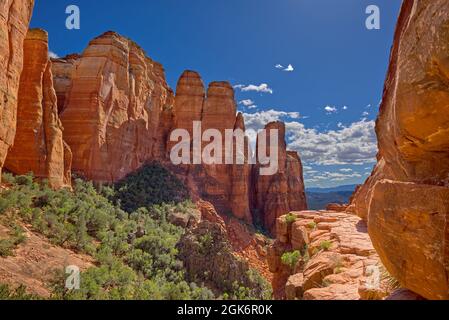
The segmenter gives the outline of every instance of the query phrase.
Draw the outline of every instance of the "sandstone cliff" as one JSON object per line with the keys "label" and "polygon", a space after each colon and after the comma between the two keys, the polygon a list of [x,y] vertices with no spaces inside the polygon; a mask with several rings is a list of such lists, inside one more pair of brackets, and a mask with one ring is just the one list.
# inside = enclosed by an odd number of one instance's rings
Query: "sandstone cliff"
{"label": "sandstone cliff", "polygon": [[0,3],[0,54],[1,58],[0,63],[0,141],[0,173],[2,169],[9,149],[12,145],[14,141],[16,126],[17,103],[19,83],[23,64],[23,42],[26,35],[31,17],[32,9],[34,5],[34,0],[2,0]]}
{"label": "sandstone cliff", "polygon": [[[286,148],[285,137],[285,125],[280,122],[275,122],[268,124],[265,128],[267,134],[266,138],[267,140],[265,154],[269,155],[270,137],[270,130],[278,130],[279,134],[278,139],[278,172],[274,175],[260,175],[259,172],[261,165],[257,165],[254,170],[255,180],[255,206],[258,210],[258,218],[271,233],[275,235],[275,227],[277,218],[292,211],[299,211],[307,209],[307,205],[303,180],[303,170],[301,160],[296,152],[288,152]],[[258,139],[262,138],[259,135]]]}
{"label": "sandstone cliff", "polygon": [[162,67],[151,60],[137,44],[113,32],[107,32],[91,42],[81,56],[70,56],[65,59],[55,60],[53,69],[61,113],[61,119],[65,129],[64,136],[73,151],[73,170],[92,180],[100,182],[116,182],[139,167],[154,156],[158,136],[158,127],[161,113],[165,105],[173,102],[171,98],[172,93],[166,84]]}
{"label": "sandstone cliff", "polygon": [[32,171],[36,177],[48,179],[49,185],[55,188],[71,185],[71,159],[72,155],[70,149],[63,139],[63,129],[58,114],[56,93],[53,87],[53,79],[51,69],[51,63],[48,57],[48,35],[44,30],[34,29],[28,32],[24,44],[24,67],[21,75],[18,98],[17,119],[17,129],[13,146],[8,154],[5,165],[7,169],[17,174],[26,174]]}
{"label": "sandstone cliff", "polygon": [[449,299],[449,223],[449,92],[448,88],[449,66],[449,2],[445,0],[404,0],[395,35],[390,64],[376,130],[379,142],[378,164],[369,180],[357,191],[350,209],[368,222],[369,230],[373,243],[386,267],[404,286],[429,299]]}
{"label": "sandstone cliff", "polygon": [[[178,82],[173,112],[174,124],[172,129],[186,129],[193,138],[193,121],[201,121],[201,134],[209,129],[216,129],[224,139],[220,142],[225,149],[225,130],[239,129],[244,130],[245,126],[242,114],[236,115],[236,106],[233,87],[227,82],[214,82],[210,84],[206,92],[203,82],[199,74],[193,71],[186,71],[181,76]],[[225,164],[226,153],[217,158],[222,164],[205,164],[205,163],[182,166],[189,186],[201,197],[212,202],[222,214],[231,212],[238,218],[252,224],[252,216],[250,207],[251,167],[248,163],[248,155],[246,152],[244,164],[238,165],[229,165]],[[192,151],[203,149],[208,143],[204,142],[199,146],[192,143]],[[236,152],[236,139],[233,140],[234,147],[232,151]],[[168,142],[169,150],[173,142]],[[245,146],[249,144],[246,139]]]}
{"label": "sandstone cliff", "polygon": [[[96,182],[115,182],[137,169],[149,160],[155,160],[164,164],[179,176],[189,187],[195,200],[203,199],[212,202],[221,215],[230,214],[252,225],[254,212],[258,212],[258,217],[271,231],[276,217],[293,209],[297,210],[306,209],[301,163],[298,154],[286,151],[285,136],[285,127],[279,123],[274,126],[283,130],[280,138],[280,172],[266,181],[263,190],[258,191],[258,200],[254,201],[259,178],[257,168],[249,163],[248,139],[244,138],[245,151],[243,164],[225,164],[226,154],[220,155],[221,164],[207,163],[196,163],[185,165],[172,165],[169,159],[171,148],[177,143],[169,140],[171,132],[176,129],[186,129],[193,139],[194,120],[201,122],[201,134],[210,129],[216,129],[223,137],[221,144],[225,147],[225,130],[230,129],[246,129],[243,116],[238,114],[232,86],[227,82],[213,82],[209,84],[207,90],[199,74],[193,71],[185,71],[178,81],[175,97],[166,83],[162,67],[153,61],[133,42],[113,32],[107,32],[91,42],[83,54],[53,60],[53,71],[60,115],[65,129],[64,137],[73,151],[73,170]],[[208,143],[203,142],[198,145],[191,143],[191,150],[204,149]],[[237,138],[233,138],[233,152],[236,153]]]}

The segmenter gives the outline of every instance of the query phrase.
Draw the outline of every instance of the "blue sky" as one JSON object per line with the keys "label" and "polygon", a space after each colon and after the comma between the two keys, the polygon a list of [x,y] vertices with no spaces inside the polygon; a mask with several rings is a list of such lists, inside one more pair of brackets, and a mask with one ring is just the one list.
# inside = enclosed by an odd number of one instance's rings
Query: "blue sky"
{"label": "blue sky", "polygon": [[[289,146],[300,153],[304,163],[307,187],[326,186],[361,183],[370,172],[375,160],[376,144],[373,128],[382,92],[395,25],[401,0],[225,0],[130,0],[126,1],[92,0],[37,0],[31,26],[45,28],[50,34],[50,49],[59,56],[83,50],[91,39],[108,30],[113,30],[131,38],[141,45],[152,58],[162,63],[166,70],[168,83],[174,88],[179,75],[186,69],[198,70],[206,83],[216,80],[229,80],[236,88],[236,97],[240,110],[245,113],[248,129],[259,130],[265,121],[282,119],[287,123]],[[79,5],[81,13],[81,30],[67,30],[65,8],[71,4]],[[381,30],[369,30],[365,28],[366,8],[370,3],[380,7]],[[286,71],[290,64],[294,70]]]}

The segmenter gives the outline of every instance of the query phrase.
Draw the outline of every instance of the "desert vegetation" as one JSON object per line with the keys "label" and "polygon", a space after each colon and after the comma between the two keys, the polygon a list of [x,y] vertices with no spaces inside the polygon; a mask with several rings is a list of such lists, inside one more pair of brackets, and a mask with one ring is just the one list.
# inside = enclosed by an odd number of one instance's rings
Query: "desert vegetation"
{"label": "desert vegetation", "polygon": [[[81,290],[67,291],[64,286],[63,266],[50,285],[55,299],[178,299],[182,300],[227,298],[256,299],[263,297],[252,295],[255,291],[238,283],[234,285],[235,290],[223,292],[214,287],[214,292],[201,282],[191,282],[178,255],[177,245],[186,231],[168,221],[169,213],[188,214],[194,207],[181,183],[164,169],[153,163],[140,170],[140,174],[133,174],[114,186],[103,186],[97,189],[92,183],[79,179],[74,180],[73,190],[63,189],[56,191],[48,186],[47,182],[36,182],[32,175],[16,176],[7,173],[3,175],[3,182],[6,188],[2,191],[0,199],[0,223],[12,228],[13,232],[8,239],[0,240],[0,251],[2,256],[13,255],[15,246],[24,241],[19,224],[11,227],[11,220],[31,225],[33,230],[44,235],[55,245],[93,256],[96,262],[95,266],[82,273]],[[211,239],[207,235],[196,239],[201,246],[205,255],[211,245]],[[2,286],[2,298],[13,298],[24,293]],[[256,281],[263,281],[258,276]],[[134,187],[140,191],[136,193]]]}

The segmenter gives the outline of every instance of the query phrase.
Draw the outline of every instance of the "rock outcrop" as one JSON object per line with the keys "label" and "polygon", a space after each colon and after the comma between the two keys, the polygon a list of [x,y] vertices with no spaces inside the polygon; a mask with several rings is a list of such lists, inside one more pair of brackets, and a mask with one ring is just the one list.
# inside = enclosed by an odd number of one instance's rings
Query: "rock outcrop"
{"label": "rock outcrop", "polygon": [[[303,170],[301,160],[296,152],[288,152],[286,148],[285,137],[285,125],[280,122],[269,123],[265,128],[266,132],[267,145],[266,155],[270,155],[270,136],[271,130],[278,130],[278,169],[276,174],[272,175],[260,175],[261,164],[256,165],[255,172],[255,205],[258,210],[259,216],[258,218],[272,234],[275,234],[276,219],[281,216],[293,211],[299,211],[307,209],[307,204],[303,180]],[[258,139],[262,139],[259,135]]]}
{"label": "rock outcrop", "polygon": [[53,79],[50,62],[48,56],[48,34],[40,29],[34,29],[29,31],[24,42],[24,67],[21,75],[18,98],[17,117],[17,128],[13,146],[8,154],[5,164],[6,168],[16,174],[26,174],[32,171],[36,177],[46,179],[51,187],[58,188],[71,185],[71,161],[72,155],[70,149],[63,139],[63,129],[58,114],[56,93],[53,87]]}
{"label": "rock outcrop", "polygon": [[23,44],[28,28],[34,4],[34,0],[4,0],[0,2],[0,54],[1,58],[0,63],[0,163],[0,174],[3,167],[8,151],[14,142],[16,126],[17,102],[20,77],[22,71],[23,61]]}
{"label": "rock outcrop", "polygon": [[[257,166],[251,164],[248,138],[234,136],[232,148],[226,148],[226,130],[246,130],[243,115],[237,113],[233,87],[227,82],[211,82],[206,89],[199,73],[185,70],[178,81],[175,97],[166,83],[162,66],[149,59],[137,45],[113,32],[108,32],[90,42],[83,54],[53,60],[53,71],[60,115],[65,129],[64,137],[73,151],[73,171],[97,182],[116,182],[148,161],[159,161],[179,176],[190,189],[195,200],[203,199],[212,203],[221,215],[229,214],[250,224],[254,222],[254,216],[273,232],[276,217],[294,210],[301,210],[306,208],[301,162],[297,153],[286,151],[285,126],[280,123],[272,123],[266,128],[279,129],[279,172],[272,176],[261,177]],[[171,141],[171,133],[177,129],[185,129],[190,135],[190,164],[173,165],[170,160],[170,153],[178,141]],[[194,136],[194,122],[201,123],[198,131],[201,139],[203,134],[211,129],[222,137],[222,141],[215,141],[214,137],[210,137],[210,141],[195,141]],[[210,142],[218,142],[228,153],[216,154],[209,149]],[[236,163],[238,150],[237,144],[244,145],[243,163]],[[226,161],[231,151],[234,160],[232,165]],[[216,160],[211,162],[205,161],[203,153]],[[193,158],[197,151],[202,159]]]}
{"label": "rock outcrop", "polygon": [[250,264],[246,261],[235,255],[229,242],[227,232],[220,224],[207,221],[202,221],[195,228],[189,229],[178,244],[179,258],[182,260],[190,281],[199,281],[206,284],[210,288],[214,289],[223,288],[228,292],[232,292],[236,290],[236,283],[247,288],[249,287],[256,291],[256,296],[262,296],[267,289],[263,282],[257,281],[251,273]]}
{"label": "rock outcrop", "polygon": [[366,223],[358,217],[344,212],[304,211],[294,212],[288,216],[282,216],[277,219],[277,237],[275,243],[268,249],[268,260],[271,272],[275,273],[274,290],[278,298],[313,300],[379,300],[387,297],[392,289],[387,278],[382,273],[382,266],[379,258],[371,243],[367,230]]}
{"label": "rock outcrop", "polygon": [[375,247],[388,270],[405,287],[429,299],[449,299],[449,205],[448,201],[449,191],[449,31],[449,2],[445,0],[404,0],[396,31],[384,93],[376,128],[379,144],[378,164],[370,178],[357,192],[350,208],[368,222],[369,232]]}
{"label": "rock outcrop", "polygon": [[151,60],[137,44],[113,32],[107,32],[92,41],[80,57],[71,55],[66,59],[54,61],[55,82],[60,100],[59,109],[63,111],[60,116],[65,129],[64,136],[73,151],[73,171],[79,173],[92,180],[100,182],[115,182],[140,167],[153,156],[158,134],[158,126],[162,110],[173,101],[170,97],[172,93],[166,84],[162,67]]}

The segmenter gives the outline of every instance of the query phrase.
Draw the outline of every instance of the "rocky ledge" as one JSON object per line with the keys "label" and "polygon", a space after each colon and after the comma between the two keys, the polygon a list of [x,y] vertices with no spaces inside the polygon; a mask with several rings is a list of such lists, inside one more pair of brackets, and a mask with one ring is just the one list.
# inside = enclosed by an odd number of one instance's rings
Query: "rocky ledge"
{"label": "rocky ledge", "polygon": [[277,298],[312,300],[380,300],[388,297],[395,288],[395,282],[384,269],[368,235],[366,223],[360,218],[345,212],[327,211],[304,211],[291,213],[277,219],[277,239],[268,251],[268,261],[270,269],[275,274],[273,284],[274,290]]}

